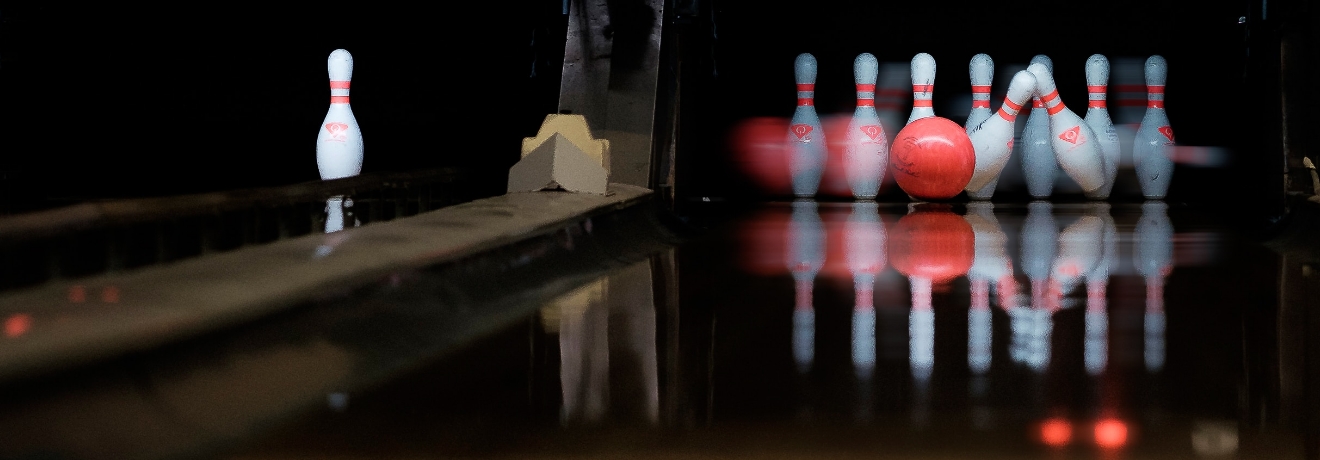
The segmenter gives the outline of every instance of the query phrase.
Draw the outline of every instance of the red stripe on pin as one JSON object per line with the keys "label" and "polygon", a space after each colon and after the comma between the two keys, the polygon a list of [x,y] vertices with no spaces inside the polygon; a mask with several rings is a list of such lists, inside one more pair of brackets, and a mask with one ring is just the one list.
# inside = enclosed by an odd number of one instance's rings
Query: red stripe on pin
{"label": "red stripe on pin", "polygon": [[929,92],[933,92],[933,84],[913,84],[912,87],[914,93]]}
{"label": "red stripe on pin", "polygon": [[989,108],[990,106],[988,100],[972,100],[972,108]]}
{"label": "red stripe on pin", "polygon": [[814,92],[814,84],[800,84],[800,83],[796,85],[797,91],[802,92]]}
{"label": "red stripe on pin", "polygon": [[797,103],[798,106],[812,106],[814,103],[813,98],[798,98]]}
{"label": "red stripe on pin", "polygon": [[1003,105],[1012,108],[1016,112],[1021,110],[1022,105],[1014,103],[1014,102],[1006,98],[1003,103]]}
{"label": "red stripe on pin", "polygon": [[913,107],[933,107],[931,100],[927,99],[918,99],[913,101]]}
{"label": "red stripe on pin", "polygon": [[350,81],[330,81],[330,89],[350,89]]}
{"label": "red stripe on pin", "polygon": [[1147,107],[1150,108],[1164,108],[1164,101],[1160,100],[1151,100],[1150,102],[1149,100]]}
{"label": "red stripe on pin", "polygon": [[991,89],[991,85],[972,85],[972,93],[989,93]]}
{"label": "red stripe on pin", "polygon": [[1087,85],[1087,91],[1090,93],[1107,93],[1107,85]]}
{"label": "red stripe on pin", "polygon": [[1062,111],[1065,107],[1065,104],[1060,103],[1052,107],[1049,107],[1047,111],[1049,115],[1054,115]]}
{"label": "red stripe on pin", "polygon": [[1090,100],[1088,104],[1088,108],[1107,108],[1106,100]]}
{"label": "red stripe on pin", "polygon": [[1146,87],[1150,94],[1163,94],[1165,91],[1165,85],[1151,85]]}
{"label": "red stripe on pin", "polygon": [[349,104],[349,96],[331,96],[331,104]]}
{"label": "red stripe on pin", "polygon": [[875,92],[875,84],[856,84],[856,90],[859,92]]}
{"label": "red stripe on pin", "polygon": [[859,99],[857,103],[857,107],[875,107],[874,99]]}
{"label": "red stripe on pin", "polygon": [[1044,102],[1042,101],[1038,98],[1034,98],[1032,102],[1033,109],[1034,108],[1045,108]]}
{"label": "red stripe on pin", "polygon": [[1118,92],[1143,92],[1146,90],[1146,86],[1143,84],[1120,84],[1115,86]]}
{"label": "red stripe on pin", "polygon": [[997,112],[999,116],[1007,121],[1011,122],[1015,121],[1015,115],[1011,115],[1002,108]]}
{"label": "red stripe on pin", "polygon": [[1118,101],[1118,107],[1140,107],[1146,105],[1146,100],[1136,99],[1125,99]]}
{"label": "red stripe on pin", "polygon": [[1049,93],[1040,97],[1041,101],[1047,103],[1058,97],[1057,88]]}

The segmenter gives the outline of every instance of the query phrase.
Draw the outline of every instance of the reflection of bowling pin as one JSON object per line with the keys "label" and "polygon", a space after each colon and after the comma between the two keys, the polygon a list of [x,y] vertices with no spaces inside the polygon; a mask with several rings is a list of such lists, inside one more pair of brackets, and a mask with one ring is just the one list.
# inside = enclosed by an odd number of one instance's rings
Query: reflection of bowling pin
{"label": "reflection of bowling pin", "polygon": [[964,218],[972,227],[974,234],[974,255],[972,267],[968,271],[972,296],[968,323],[968,368],[976,375],[981,375],[989,371],[992,355],[992,312],[990,308],[990,283],[1012,276],[1012,266],[1005,251],[1006,237],[993,214],[993,205],[985,202],[974,202],[967,205],[968,211]]}
{"label": "reflection of bowling pin", "polygon": [[1063,104],[1058,94],[1051,70],[1041,63],[1029,65],[1028,69],[1036,76],[1038,92],[1049,116],[1051,143],[1058,164],[1070,178],[1079,184],[1084,192],[1093,192],[1103,185],[1104,175],[1101,152],[1095,134],[1083,120]]}
{"label": "reflection of bowling pin", "polygon": [[933,56],[927,53],[919,53],[912,58],[911,65],[911,77],[913,96],[913,108],[907,123],[909,124],[918,119],[928,117],[935,116],[932,99],[933,95],[933,85],[936,73],[936,64]]}
{"label": "reflection of bowling pin", "polygon": [[1116,226],[1107,203],[1092,203],[1088,209],[1088,214],[1094,215],[1102,219],[1104,226],[1102,242],[1102,255],[1100,260],[1086,276],[1087,298],[1085,317],[1084,365],[1090,375],[1099,375],[1107,365],[1108,330],[1107,313],[1107,282],[1110,275],[1111,266],[1115,263],[1118,236]]}
{"label": "reflection of bowling pin", "polygon": [[993,61],[989,55],[982,53],[972,57],[969,66],[969,70],[972,93],[972,106],[965,122],[965,129],[969,135],[984,121],[992,115],[990,107],[990,94],[994,71]]}
{"label": "reflection of bowling pin", "polygon": [[820,184],[827,158],[824,131],[814,106],[814,89],[817,72],[817,62],[813,55],[804,52],[795,59],[795,74],[797,90],[797,107],[791,120],[787,139],[789,164],[793,191],[797,197],[810,198],[816,194]]}
{"label": "reflection of bowling pin", "polygon": [[878,213],[878,205],[873,202],[855,202],[844,229],[844,244],[848,266],[853,277],[855,294],[855,307],[853,312],[852,355],[855,370],[859,379],[866,381],[870,379],[875,365],[876,355],[875,329],[876,325],[873,292],[876,276],[885,266],[885,230]]}
{"label": "reflection of bowling pin", "polygon": [[1085,69],[1089,101],[1087,111],[1084,120],[1097,135],[1103,157],[1105,175],[1103,185],[1095,191],[1087,194],[1088,198],[1107,199],[1112,190],[1120,158],[1120,148],[1118,134],[1109,114],[1106,103],[1109,74],[1109,63],[1107,58],[1099,53],[1088,58]]}
{"label": "reflection of bowling pin", "polygon": [[854,60],[854,69],[857,98],[857,106],[848,126],[844,155],[846,177],[854,197],[861,199],[872,199],[876,197],[888,162],[888,141],[885,129],[881,124],[875,106],[875,87],[878,71],[878,62],[874,56],[868,53],[862,53]]}
{"label": "reflection of bowling pin", "polygon": [[337,49],[330,54],[327,64],[332,97],[329,109],[320,127],[317,140],[317,163],[321,178],[326,180],[354,176],[360,173],[363,161],[363,142],[359,126],[349,104],[350,85],[353,69],[353,58],[347,50]]}
{"label": "reflection of bowling pin", "polygon": [[1056,250],[1058,231],[1052,212],[1052,205],[1048,202],[1037,201],[1028,204],[1028,214],[1023,224],[1020,239],[1020,257],[1023,271],[1029,278],[1031,285],[1031,307],[1020,313],[1020,320],[1013,323],[1020,324],[1013,332],[1022,336],[1022,358],[1033,370],[1042,371],[1048,363],[1050,355],[1049,339],[1052,328],[1052,315],[1054,308],[1048,298],[1048,285]]}
{"label": "reflection of bowling pin", "polygon": [[1147,369],[1153,373],[1162,369],[1164,362],[1164,342],[1165,320],[1163,291],[1165,280],[1173,269],[1173,252],[1172,248],[1173,228],[1167,213],[1167,204],[1157,201],[1149,201],[1142,204],[1142,213],[1134,232],[1135,248],[1134,261],[1138,273],[1144,277],[1147,287],[1145,323],[1145,360]]}
{"label": "reflection of bowling pin", "polygon": [[1103,242],[1105,223],[1100,217],[1092,215],[1084,215],[1059,233],[1059,240],[1056,258],[1051,271],[1051,290],[1055,304],[1081,282],[1083,278],[1093,270],[1103,256]]}
{"label": "reflection of bowling pin", "polygon": [[1005,98],[996,115],[987,119],[976,126],[969,136],[975,149],[975,173],[965,189],[971,199],[988,200],[993,193],[999,177],[1012,152],[1014,128],[1016,117],[1026,99],[1035,89],[1035,78],[1030,72],[1020,71],[1014,77],[1010,84]]}
{"label": "reflection of bowling pin", "polygon": [[[1029,194],[1034,198],[1043,199],[1050,197],[1058,170],[1058,164],[1050,141],[1049,114],[1040,96],[1038,85],[1032,92],[1032,108],[1025,123],[1021,136],[1022,143],[1020,159]],[[1037,55],[1030,60],[1032,65],[1040,63],[1052,72],[1052,62],[1047,56]]]}
{"label": "reflection of bowling pin", "polygon": [[1143,195],[1149,199],[1162,199],[1166,195],[1173,170],[1172,156],[1174,143],[1174,138],[1164,107],[1165,84],[1167,77],[1167,65],[1163,56],[1155,55],[1147,59],[1145,66],[1145,76],[1148,98],[1147,109],[1135,136],[1133,147],[1133,161]]}
{"label": "reflection of bowling pin", "polygon": [[814,318],[813,296],[814,280],[824,263],[826,236],[815,202],[800,200],[793,203],[793,210],[788,229],[787,241],[788,245],[786,264],[795,281],[795,299],[793,342],[794,357],[800,372],[804,373],[809,370],[814,359]]}

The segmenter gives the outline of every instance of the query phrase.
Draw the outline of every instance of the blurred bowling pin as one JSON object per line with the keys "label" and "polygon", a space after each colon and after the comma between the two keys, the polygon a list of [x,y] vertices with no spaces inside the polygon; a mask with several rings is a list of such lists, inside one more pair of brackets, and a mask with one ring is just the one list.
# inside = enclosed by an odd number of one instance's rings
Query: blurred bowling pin
{"label": "blurred bowling pin", "polygon": [[1100,217],[1092,215],[1084,215],[1060,232],[1056,258],[1051,271],[1051,287],[1053,298],[1052,302],[1057,303],[1083,280],[1086,275],[1090,273],[1103,257],[1103,240],[1105,227],[1104,222]]}
{"label": "blurred bowling pin", "polygon": [[855,294],[855,307],[853,311],[852,354],[854,368],[860,380],[869,381],[876,363],[876,320],[873,297],[873,293],[876,276],[885,267],[885,230],[878,213],[878,205],[873,202],[859,202],[853,204],[851,213],[844,227],[844,246],[849,269],[853,277]]}
{"label": "blurred bowling pin", "polygon": [[1163,56],[1155,55],[1147,59],[1145,66],[1145,76],[1148,97],[1146,111],[1134,139],[1133,160],[1142,193],[1147,199],[1162,199],[1166,195],[1173,170],[1172,158],[1174,142],[1174,138],[1164,107],[1165,84],[1167,77],[1167,64]]}
{"label": "blurred bowling pin", "polygon": [[316,153],[320,176],[324,180],[355,176],[360,173],[363,161],[363,142],[359,126],[350,107],[349,100],[350,85],[353,69],[353,58],[347,50],[337,49],[330,54],[327,64],[332,97],[329,109],[318,133]]}
{"label": "blurred bowling pin", "polygon": [[992,115],[990,107],[990,94],[994,71],[993,59],[988,55],[983,53],[972,57],[969,66],[969,72],[972,91],[972,106],[965,123],[966,132],[970,135],[980,124]]}
{"label": "blurred bowling pin", "polygon": [[902,111],[906,111],[908,104],[907,99],[910,95],[909,87],[911,78],[910,63],[904,62],[885,62],[880,65],[875,104],[879,119],[887,135],[895,133],[903,127]]}
{"label": "blurred bowling pin", "polygon": [[980,123],[969,136],[975,149],[975,171],[966,189],[970,198],[978,200],[988,200],[992,195],[999,176],[1007,163],[1012,151],[1015,120],[1025,101],[1034,92],[1036,84],[1034,75],[1026,71],[1019,71],[1011,81],[1004,100],[996,114]]}
{"label": "blurred bowling pin", "polygon": [[[1039,85],[1032,92],[1032,107],[1021,134],[1022,146],[1022,155],[1020,159],[1029,194],[1035,199],[1046,199],[1051,196],[1058,171],[1058,164],[1050,139],[1049,113],[1040,98]],[[1039,63],[1052,72],[1052,62],[1046,55],[1037,55],[1031,59],[1031,65]]]}
{"label": "blurred bowling pin", "polygon": [[826,235],[815,202],[807,200],[799,200],[792,204],[793,211],[788,228],[786,258],[786,264],[795,281],[795,306],[793,320],[793,348],[794,358],[800,372],[805,373],[809,370],[814,360],[814,334],[815,330],[813,298],[814,280],[822,267],[825,259]]}
{"label": "blurred bowling pin", "polygon": [[814,88],[817,75],[817,62],[814,56],[809,53],[801,53],[795,60],[795,75],[797,90],[797,106],[790,123],[788,137],[788,157],[793,191],[796,196],[802,198],[814,197],[818,191],[827,158],[824,131],[814,106]]}
{"label": "blurred bowling pin", "polygon": [[1058,240],[1058,228],[1052,213],[1052,203],[1036,201],[1028,204],[1028,214],[1023,224],[1020,239],[1020,259],[1023,272],[1030,278],[1032,297],[1030,308],[1020,313],[1021,319],[1015,322],[1015,336],[1021,336],[1022,360],[1035,371],[1043,371],[1050,358],[1050,337],[1052,329],[1052,314],[1055,308],[1050,301],[1048,287]]}
{"label": "blurred bowling pin", "polygon": [[854,197],[860,199],[874,199],[878,192],[888,161],[888,141],[885,129],[881,124],[875,106],[875,86],[879,69],[878,62],[874,56],[868,53],[862,53],[854,60],[854,68],[857,102],[855,112],[848,126],[844,156],[846,177]]}
{"label": "blurred bowling pin", "polygon": [[1111,268],[1117,259],[1116,251],[1118,236],[1115,222],[1110,213],[1109,203],[1093,203],[1088,206],[1088,214],[1099,217],[1104,223],[1104,229],[1102,241],[1102,257],[1093,269],[1086,275],[1087,301],[1084,319],[1085,326],[1084,363],[1089,375],[1099,375],[1107,365],[1108,330],[1107,313],[1107,284]]}
{"label": "blurred bowling pin", "polygon": [[1088,108],[1084,120],[1092,129],[1097,134],[1104,162],[1104,184],[1094,192],[1085,194],[1090,198],[1097,199],[1107,199],[1112,191],[1121,155],[1119,140],[1116,128],[1110,117],[1107,107],[1107,89],[1110,69],[1108,59],[1100,54],[1096,54],[1087,59],[1085,70],[1088,94]]}
{"label": "blurred bowling pin", "polygon": [[972,267],[968,271],[972,296],[968,322],[968,366],[974,375],[982,375],[989,370],[992,354],[991,344],[992,338],[992,312],[990,306],[990,284],[1003,279],[1013,277],[1011,263],[1006,253],[1007,238],[993,214],[993,205],[986,202],[973,202],[967,204],[967,212],[963,217],[972,227],[974,234],[974,255]]}
{"label": "blurred bowling pin", "polygon": [[1041,63],[1029,65],[1028,69],[1037,77],[1038,94],[1049,115],[1051,142],[1057,162],[1067,175],[1080,185],[1083,191],[1088,193],[1093,192],[1103,185],[1104,179],[1103,157],[1093,130],[1078,116],[1064,105],[1058,94],[1051,70]]}
{"label": "blurred bowling pin", "polygon": [[936,73],[936,64],[933,56],[927,53],[920,53],[911,58],[911,77],[913,96],[913,108],[907,123],[909,124],[918,119],[927,117],[935,116],[932,103],[933,91],[933,85]]}
{"label": "blurred bowling pin", "polygon": [[1172,225],[1167,213],[1167,205],[1160,201],[1148,201],[1142,204],[1142,213],[1134,231],[1135,248],[1134,261],[1138,273],[1144,277],[1147,288],[1145,323],[1145,361],[1147,369],[1152,372],[1161,370],[1164,363],[1164,342],[1165,320],[1163,291],[1166,277],[1170,274],[1173,268],[1173,255],[1172,240],[1174,233]]}

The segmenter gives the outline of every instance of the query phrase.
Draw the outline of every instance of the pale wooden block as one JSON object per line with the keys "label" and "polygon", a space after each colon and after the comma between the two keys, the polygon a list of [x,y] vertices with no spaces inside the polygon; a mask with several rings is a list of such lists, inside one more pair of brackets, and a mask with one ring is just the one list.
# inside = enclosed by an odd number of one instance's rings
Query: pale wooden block
{"label": "pale wooden block", "polygon": [[510,169],[507,193],[562,189],[571,192],[583,192],[603,195],[607,193],[608,175],[606,170],[565,136],[559,133],[555,133],[525,156]]}
{"label": "pale wooden block", "polygon": [[595,139],[592,135],[584,116],[573,114],[548,114],[540,127],[536,136],[522,139],[521,156],[525,157],[556,133],[561,134],[589,156],[593,158],[606,172],[610,171],[609,141],[605,139]]}

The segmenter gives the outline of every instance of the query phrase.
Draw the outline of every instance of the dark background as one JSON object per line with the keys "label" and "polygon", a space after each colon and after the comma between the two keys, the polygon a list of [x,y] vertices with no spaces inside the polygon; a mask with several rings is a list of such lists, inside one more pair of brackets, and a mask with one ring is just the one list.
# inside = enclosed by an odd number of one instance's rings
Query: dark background
{"label": "dark background", "polygon": [[[75,8],[32,3],[0,7],[0,122],[4,138],[0,161],[6,193],[28,200],[155,196],[316,181],[314,132],[329,105],[325,58],[335,48],[349,49],[355,60],[351,101],[366,143],[364,173],[456,166],[506,168],[516,161],[518,141],[534,134],[543,116],[556,110],[565,26],[562,0],[445,3],[437,7],[401,7],[372,3],[330,3],[296,10],[204,5],[167,8],[102,4]],[[1278,42],[1286,18],[1299,28],[1313,24],[1310,1],[1294,0],[1254,1],[1236,1],[984,2],[933,0],[920,2],[822,1],[791,4],[745,0],[675,0],[667,10],[665,74],[683,82],[681,97],[669,98],[673,79],[661,79],[661,103],[680,106],[679,195],[748,198],[748,184],[732,165],[722,139],[733,124],[752,116],[790,116],[793,109],[792,60],[800,52],[812,52],[820,63],[817,102],[821,114],[851,112],[854,101],[850,63],[856,54],[869,51],[882,61],[906,61],[920,51],[937,58],[936,110],[967,91],[966,64],[974,53],[990,53],[998,67],[1025,63],[1036,53],[1052,57],[1061,97],[1079,115],[1085,114],[1083,62],[1092,53],[1140,58],[1159,53],[1169,60],[1168,113],[1180,144],[1228,147],[1233,153],[1231,169],[1180,168],[1175,174],[1169,200],[1231,200],[1244,206],[1256,199],[1280,196]]]}

